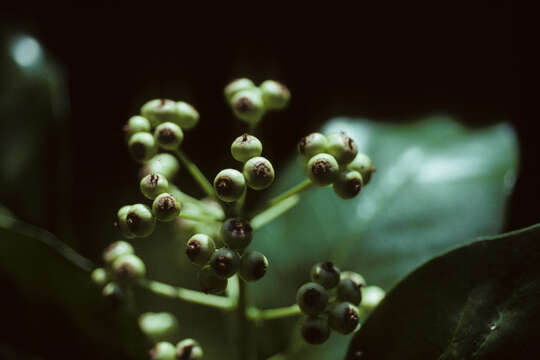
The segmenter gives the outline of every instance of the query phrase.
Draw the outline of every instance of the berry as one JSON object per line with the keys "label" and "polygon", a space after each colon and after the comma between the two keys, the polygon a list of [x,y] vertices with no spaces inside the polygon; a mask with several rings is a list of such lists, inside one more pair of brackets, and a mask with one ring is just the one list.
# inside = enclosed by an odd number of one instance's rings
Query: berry
{"label": "berry", "polygon": [[265,80],[259,87],[261,91],[264,104],[266,109],[270,110],[275,109],[281,109],[285,107],[290,99],[290,92],[287,87],[280,83],[276,81],[270,80]]}
{"label": "berry", "polygon": [[246,133],[235,139],[231,146],[231,153],[234,159],[241,162],[245,162],[254,157],[260,156],[262,152],[262,143],[255,136],[249,135]]}
{"label": "berry", "polygon": [[156,173],[152,173],[147,175],[141,179],[140,184],[140,190],[143,195],[147,198],[151,200],[155,199],[158,195],[164,193],[168,191],[169,185],[167,179],[162,175]]}
{"label": "berry", "polygon": [[254,88],[254,89],[239,91],[231,98],[230,104],[235,115],[241,120],[253,125],[259,122],[265,112],[265,109],[260,90]]}
{"label": "berry", "polygon": [[326,138],[323,134],[317,133],[312,133],[302,138],[298,144],[298,149],[301,155],[303,155],[307,160],[318,154],[326,152],[327,143],[328,143]]}
{"label": "berry", "polygon": [[245,78],[241,78],[232,81],[225,87],[224,92],[226,98],[229,103],[231,99],[236,93],[237,93],[241,91],[254,89],[255,88],[255,84],[249,79]]}
{"label": "berry", "polygon": [[355,330],[359,323],[359,313],[357,307],[347,302],[342,302],[333,305],[329,311],[329,315],[328,322],[330,327],[334,330],[342,334],[349,334]]}
{"label": "berry", "polygon": [[176,360],[176,349],[171,343],[165,342],[159,342],[149,351],[150,360]]}
{"label": "berry", "polygon": [[338,285],[337,292],[337,296],[338,300],[343,301],[349,302],[355,305],[359,305],[362,299],[362,288],[365,284],[364,279],[358,274],[351,272],[345,272],[341,274],[341,279]]}
{"label": "berry", "polygon": [[188,240],[186,248],[186,254],[191,261],[195,264],[199,265],[203,265],[207,263],[215,250],[215,244],[212,238],[205,234],[198,233],[194,235]]}
{"label": "berry", "polygon": [[103,254],[103,258],[104,262],[108,265],[112,264],[115,260],[121,256],[126,255],[134,254],[134,250],[131,244],[127,242],[123,241],[117,241],[112,243],[104,250]]}
{"label": "berry", "polygon": [[153,128],[163,122],[177,122],[179,117],[176,102],[172,100],[166,99],[155,99],[149,101],[142,106],[141,110],[141,114],[150,121]]}
{"label": "berry", "polygon": [[341,132],[327,135],[327,152],[331,155],[337,160],[339,164],[347,164],[353,161],[358,152],[357,146],[353,139],[348,136],[345,133]]}
{"label": "berry", "polygon": [[157,144],[153,136],[148,132],[137,132],[131,136],[128,142],[128,146],[130,153],[135,160],[141,162],[148,160],[156,154],[157,150]]}
{"label": "berry", "polygon": [[162,193],[155,198],[152,205],[152,211],[155,217],[159,220],[165,222],[172,221],[177,218],[180,213],[182,207],[182,203],[176,199],[169,193]]}
{"label": "berry", "polygon": [[325,288],[318,284],[313,282],[309,282],[301,286],[297,292],[296,301],[303,313],[314,316],[322,313],[325,309],[328,303],[329,297],[327,292]]}
{"label": "berry", "polygon": [[330,155],[325,153],[321,153],[314,156],[309,160],[306,167],[308,175],[312,182],[320,186],[325,186],[330,184],[335,181],[339,174],[339,166],[337,162],[334,157]]}
{"label": "berry", "polygon": [[126,221],[128,230],[137,237],[145,237],[149,236],[153,232],[155,228],[155,224],[156,220],[152,213],[151,209],[147,206],[143,204],[135,204],[130,207],[126,217]]}
{"label": "berry", "polygon": [[270,161],[263,157],[255,157],[250,159],[244,164],[243,171],[244,176],[248,185],[253,189],[258,190],[262,190],[267,188],[273,183],[275,176],[274,169]]}
{"label": "berry", "polygon": [[125,238],[130,239],[135,238],[135,236],[129,229],[127,222],[127,215],[131,207],[130,205],[127,205],[120,208],[117,213],[117,220],[114,224],[119,227],[120,231]]}
{"label": "berry", "polygon": [[226,289],[227,285],[227,280],[217,276],[214,270],[210,265],[205,265],[199,272],[198,276],[200,285],[203,292],[207,293],[218,294],[222,293]]}
{"label": "berry", "polygon": [[178,116],[176,119],[177,124],[184,129],[188,130],[194,127],[198,123],[200,116],[197,110],[191,105],[187,103],[182,101],[177,101],[176,106]]}
{"label": "berry", "polygon": [[241,256],[239,274],[242,279],[246,281],[256,281],[262,278],[266,273],[268,269],[268,261],[266,257],[261,253],[257,251],[248,251]]}
{"label": "berry", "polygon": [[322,263],[318,263],[313,266],[311,270],[311,280],[321,285],[327,289],[333,288],[339,283],[340,279],[340,270],[331,262],[326,262]]}
{"label": "berry", "polygon": [[377,286],[366,286],[363,290],[363,296],[361,304],[362,308],[368,311],[372,311],[380,302],[384,298],[385,294],[384,290]]}
{"label": "berry", "polygon": [[106,270],[103,268],[97,268],[92,271],[91,276],[92,281],[98,286],[103,286],[110,281],[109,275],[108,275]]}
{"label": "berry", "polygon": [[198,360],[203,358],[203,351],[201,347],[198,342],[192,339],[188,338],[181,341],[177,344],[176,349],[176,360]]}
{"label": "berry", "polygon": [[128,121],[124,128],[124,129],[129,136],[130,136],[137,132],[150,132],[151,128],[150,122],[145,118],[142,116],[132,116]]}
{"label": "berry", "polygon": [[115,306],[119,305],[124,301],[125,297],[125,293],[123,289],[116,283],[114,282],[109,282],[102,290],[102,295]]}
{"label": "berry", "polygon": [[362,153],[358,153],[352,162],[347,165],[347,169],[358,171],[362,175],[363,181],[363,185],[367,185],[369,183],[372,173],[375,172],[375,168],[372,166],[371,159],[366,155]]}
{"label": "berry", "polygon": [[172,155],[168,153],[160,153],[151,158],[145,165],[142,170],[143,176],[153,173],[156,173],[162,175],[170,181],[176,174],[179,171],[180,167],[178,160]]}
{"label": "berry", "polygon": [[247,247],[251,243],[253,234],[253,230],[249,222],[245,220],[238,218],[232,218],[226,220],[222,225],[220,233],[224,242],[232,249],[239,249]]}
{"label": "berry", "polygon": [[358,171],[352,170],[347,170],[341,173],[340,173],[336,180],[333,184],[333,189],[336,194],[343,199],[351,199],[358,195],[361,190],[363,186],[363,182],[362,175]]}
{"label": "berry", "polygon": [[154,136],[159,146],[164,149],[169,150],[173,150],[177,149],[182,142],[184,137],[181,127],[174,123],[170,122],[166,122],[157,126],[154,132]]}
{"label": "berry", "polygon": [[246,184],[244,176],[238,171],[234,169],[225,169],[218,173],[214,180],[214,188],[219,199],[226,202],[232,202],[237,200],[241,197],[244,192],[246,188]]}
{"label": "berry", "polygon": [[226,248],[222,248],[215,251],[212,255],[209,262],[211,266],[214,270],[217,276],[223,278],[228,278],[232,276],[237,272],[240,265],[240,259],[236,251]]}
{"label": "berry", "polygon": [[166,312],[160,312],[156,313],[152,312],[147,312],[140,315],[138,319],[139,329],[148,337],[155,342],[174,337],[178,330],[178,322],[176,318],[173,314]]}
{"label": "berry", "polygon": [[316,345],[324,343],[329,337],[331,332],[327,320],[321,318],[308,316],[303,321],[301,328],[301,333],[304,340],[310,344]]}
{"label": "berry", "polygon": [[144,263],[140,258],[133,254],[127,254],[119,257],[113,262],[112,267],[113,272],[116,278],[123,280],[129,280],[141,278],[146,275],[146,268]]}
{"label": "berry", "polygon": [[340,278],[341,280],[346,279],[350,279],[354,282],[359,286],[361,286],[361,287],[366,285],[366,282],[364,278],[359,274],[355,272],[349,271],[343,271],[345,272],[341,272]]}

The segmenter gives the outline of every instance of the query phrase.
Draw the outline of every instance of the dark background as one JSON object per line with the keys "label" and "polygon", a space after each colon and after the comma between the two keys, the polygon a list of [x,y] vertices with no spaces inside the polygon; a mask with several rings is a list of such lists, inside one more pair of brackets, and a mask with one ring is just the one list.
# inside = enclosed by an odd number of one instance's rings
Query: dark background
{"label": "dark background", "polygon": [[[315,130],[328,118],[343,115],[381,120],[404,121],[435,113],[449,113],[471,128],[508,120],[515,128],[520,142],[521,164],[505,230],[517,229],[538,222],[538,185],[536,136],[520,105],[520,82],[514,38],[511,5],[437,6],[406,6],[372,9],[362,5],[358,9],[312,8],[293,13],[289,7],[277,8],[278,4],[260,2],[247,9],[239,4],[227,4],[228,10],[208,4],[206,9],[198,10],[155,3],[134,13],[132,8],[112,9],[107,6],[71,9],[16,5],[1,12],[0,19],[5,29],[22,29],[36,38],[61,65],[67,77],[70,105],[68,132],[72,178],[64,179],[70,200],[68,208],[61,209],[71,215],[70,230],[63,229],[53,213],[41,218],[22,217],[57,234],[70,234],[71,244],[88,257],[97,260],[103,246],[112,240],[100,236],[100,230],[111,223],[114,212],[125,200],[124,193],[133,194],[137,166],[128,157],[120,127],[148,98],[163,97],[184,100],[194,105],[201,114],[200,125],[186,136],[185,147],[199,150],[190,152],[205,173],[214,174],[217,164],[229,162],[222,148],[242,130],[223,100],[222,90],[225,84],[236,77],[251,77],[257,84],[268,78],[283,81],[292,91],[292,100],[287,111],[271,113],[258,131],[272,136],[272,142],[264,144],[277,166],[291,154],[298,139],[307,132]],[[46,358],[55,355],[53,342],[47,347],[48,337],[33,341],[35,348],[47,349]],[[25,212],[9,199],[2,199],[16,214]],[[59,324],[60,333],[70,333]],[[0,330],[0,336],[14,337]],[[51,143],[58,141],[52,134]],[[16,299],[11,306],[19,306]]]}

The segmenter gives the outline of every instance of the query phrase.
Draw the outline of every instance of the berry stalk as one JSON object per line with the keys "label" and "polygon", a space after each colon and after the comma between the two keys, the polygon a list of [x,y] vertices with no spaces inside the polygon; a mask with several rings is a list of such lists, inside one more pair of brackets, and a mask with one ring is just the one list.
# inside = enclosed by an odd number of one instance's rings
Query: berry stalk
{"label": "berry stalk", "polygon": [[209,196],[213,198],[215,197],[214,189],[212,185],[198,167],[189,158],[182,150],[176,149],[174,152],[180,160],[188,170],[192,176],[196,181],[204,192]]}

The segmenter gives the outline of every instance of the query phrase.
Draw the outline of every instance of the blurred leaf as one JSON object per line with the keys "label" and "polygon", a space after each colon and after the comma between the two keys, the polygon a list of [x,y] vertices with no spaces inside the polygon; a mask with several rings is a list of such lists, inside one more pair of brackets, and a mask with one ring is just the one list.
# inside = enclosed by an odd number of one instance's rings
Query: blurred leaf
{"label": "blurred leaf", "polygon": [[[360,151],[369,155],[377,169],[370,183],[355,200],[343,200],[337,197],[331,188],[315,188],[302,195],[299,205],[271,224],[261,229],[256,235],[252,247],[264,253],[269,259],[270,269],[266,277],[251,287],[257,304],[264,308],[294,303],[295,290],[309,278],[309,270],[315,262],[331,259],[342,269],[356,271],[364,275],[368,283],[388,289],[411,270],[435,256],[464,244],[467,240],[479,236],[499,233],[503,222],[505,203],[513,187],[517,164],[517,146],[514,133],[508,125],[502,124],[482,129],[468,129],[445,117],[435,117],[405,125],[384,124],[340,118],[333,120],[323,129],[325,133],[343,130],[357,142]],[[323,359],[344,353],[343,343],[347,341],[345,337],[332,336],[330,343],[295,354],[295,358]],[[274,196],[305,179],[298,160],[277,172],[278,183],[273,190]]]}
{"label": "blurred leaf", "polygon": [[540,358],[540,267],[540,224],[528,228],[486,239],[458,249],[432,260],[415,271],[402,281],[390,292],[353,339],[346,359],[438,359],[442,360],[459,359],[526,359]]}

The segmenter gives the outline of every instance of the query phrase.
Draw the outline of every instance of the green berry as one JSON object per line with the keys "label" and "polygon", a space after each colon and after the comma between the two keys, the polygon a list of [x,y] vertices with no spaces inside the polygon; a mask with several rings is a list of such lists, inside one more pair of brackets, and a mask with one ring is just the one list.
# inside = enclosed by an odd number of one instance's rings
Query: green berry
{"label": "green berry", "polygon": [[176,350],[175,346],[170,343],[166,342],[159,342],[149,351],[150,360],[176,360]]}
{"label": "green berry", "polygon": [[156,154],[157,150],[157,144],[153,136],[148,132],[137,132],[131,136],[128,142],[128,147],[131,155],[136,161],[143,162],[150,159]]}
{"label": "green berry", "polygon": [[309,159],[318,154],[326,152],[327,143],[328,144],[326,136],[322,134],[314,132],[302,138],[298,144],[298,149],[300,153],[305,159]]}
{"label": "green berry", "polygon": [[133,254],[126,254],[128,255],[123,255],[116,259],[112,264],[112,269],[114,274],[118,279],[125,280],[129,280],[141,278],[146,275],[146,266],[140,258]]}
{"label": "green berry", "polygon": [[240,259],[236,251],[226,248],[222,248],[215,251],[212,255],[209,262],[211,266],[214,270],[217,276],[223,278],[228,278],[234,275],[238,271],[240,264]]}
{"label": "green berry", "polygon": [[174,198],[171,194],[167,193],[162,193],[155,198],[152,205],[152,212],[157,219],[157,220],[165,222],[172,221],[176,219],[180,213],[182,206],[181,202]]}
{"label": "green berry", "polygon": [[321,153],[314,156],[309,160],[306,166],[307,172],[309,177],[314,184],[321,186],[325,186],[330,184],[334,182],[337,178],[339,174],[339,166],[337,162],[334,157],[330,155],[325,153]]}
{"label": "green berry", "polygon": [[194,127],[198,123],[200,116],[197,110],[191,105],[187,103],[182,101],[177,101],[176,105],[178,116],[176,123],[184,129],[188,130]]}
{"label": "green berry", "polygon": [[168,181],[163,175],[155,173],[147,175],[141,179],[140,184],[140,190],[143,195],[147,198],[151,200],[155,199],[159,195],[168,191],[169,186]]}
{"label": "green berry", "polygon": [[349,334],[355,330],[359,323],[359,313],[357,307],[347,302],[341,302],[336,304],[335,304],[330,308],[329,313],[328,322],[330,327],[334,330],[342,334]]}
{"label": "green berry", "polygon": [[203,358],[203,351],[201,347],[198,342],[190,338],[181,341],[177,344],[176,349],[176,360],[199,360]]}
{"label": "green berry", "polygon": [[129,231],[137,237],[146,237],[152,234],[155,228],[156,219],[153,215],[151,209],[147,206],[143,204],[135,204],[130,207],[126,217],[126,221]]}
{"label": "green berry", "polygon": [[351,199],[358,195],[361,190],[363,186],[363,182],[362,175],[358,171],[352,170],[347,170],[341,173],[340,173],[336,180],[333,184],[333,189],[336,194],[343,199]]}
{"label": "green berry", "polygon": [[176,318],[173,314],[166,312],[161,312],[157,313],[151,312],[140,314],[138,321],[139,327],[143,333],[153,341],[156,342],[172,338],[175,336],[178,331],[178,322]]}
{"label": "green berry", "polygon": [[273,183],[275,176],[275,172],[273,167],[270,161],[263,157],[255,157],[250,159],[244,164],[243,171],[244,176],[247,183],[252,189],[258,190],[262,190],[267,188]]}
{"label": "green berry", "polygon": [[145,118],[142,116],[132,116],[128,121],[124,128],[124,129],[129,136],[133,135],[134,133],[141,132],[150,132],[151,128],[150,122]]}
{"label": "green berry", "polygon": [[223,240],[231,249],[239,249],[247,247],[251,243],[253,236],[253,230],[248,220],[237,218],[230,218],[225,221],[222,225],[220,232]]}
{"label": "green berry", "polygon": [[97,268],[93,270],[91,274],[91,278],[94,284],[101,287],[108,283],[110,280],[109,276],[104,268]]}
{"label": "green berry", "polygon": [[250,79],[244,78],[241,78],[234,80],[227,85],[224,90],[224,93],[228,103],[229,101],[230,103],[231,98],[237,93],[241,91],[254,89],[255,88],[255,84]]}
{"label": "green berry", "polygon": [[330,335],[330,329],[327,320],[322,318],[307,316],[303,321],[301,328],[301,332],[302,336],[306,342],[313,345],[317,345],[326,342]]}
{"label": "green berry", "polygon": [[115,224],[120,230],[120,231],[124,237],[128,239],[132,239],[136,237],[130,230],[127,223],[127,215],[131,208],[131,205],[127,205],[120,208],[117,213],[117,220]]}
{"label": "green berry", "polygon": [[311,280],[321,285],[327,289],[334,288],[339,283],[340,279],[340,270],[331,262],[322,262],[314,265],[311,270]]}
{"label": "green berry", "polygon": [[112,264],[115,260],[121,256],[125,255],[134,254],[134,250],[131,244],[127,242],[123,241],[117,241],[112,243],[104,250],[103,254],[103,258],[104,262],[108,265]]}
{"label": "green berry", "polygon": [[166,122],[161,124],[156,127],[154,132],[154,136],[159,146],[164,149],[169,150],[176,150],[182,142],[184,137],[181,127],[174,123],[170,122]]}
{"label": "green berry", "polygon": [[172,155],[168,153],[160,153],[151,158],[145,165],[142,170],[143,176],[153,173],[156,173],[162,175],[170,181],[176,174],[179,171],[180,167],[178,160]]}
{"label": "green berry", "polygon": [[329,297],[327,292],[325,288],[318,284],[313,282],[309,282],[301,286],[297,292],[296,301],[303,313],[314,316],[322,313],[325,309],[328,303]]}
{"label": "green berry", "polygon": [[284,108],[288,103],[290,99],[290,92],[288,88],[279,82],[272,80],[265,80],[259,87],[261,91],[264,104],[267,110],[280,109]]}
{"label": "green berry", "polygon": [[244,192],[246,188],[246,183],[243,174],[238,171],[234,169],[225,169],[218,173],[214,180],[213,184],[214,188],[219,199],[226,202],[232,202],[237,200],[241,197]]}
{"label": "green berry", "polygon": [[210,265],[205,265],[199,272],[198,276],[200,285],[203,292],[207,293],[218,294],[222,293],[226,289],[227,285],[227,279],[225,279],[218,277],[214,270]]}
{"label": "green berry", "polygon": [[355,272],[349,271],[343,271],[340,276],[340,280],[347,279],[349,279],[356,283],[358,286],[362,287],[366,285],[366,282],[364,278],[359,274]]}
{"label": "green berry", "polygon": [[231,146],[231,153],[234,159],[241,162],[245,162],[254,157],[260,156],[262,152],[262,143],[255,136],[249,135],[246,133],[235,139]]}
{"label": "green berry", "polygon": [[375,172],[375,168],[372,166],[371,159],[366,155],[362,153],[358,153],[352,162],[347,165],[347,169],[358,171],[362,175],[363,181],[363,185],[367,185],[369,183],[372,173]]}
{"label": "green berry", "polygon": [[186,248],[186,254],[191,261],[195,264],[200,265],[205,265],[209,260],[215,250],[215,243],[213,239],[207,235],[199,233],[194,235],[188,240]]}
{"label": "green berry", "polygon": [[358,152],[357,146],[353,139],[348,136],[345,133],[341,132],[327,135],[327,152],[335,158],[339,164],[347,164],[353,161]]}
{"label": "green berry", "polygon": [[369,312],[373,310],[381,301],[384,298],[385,294],[384,290],[377,286],[366,286],[363,290],[363,297],[361,303],[361,307]]}
{"label": "green berry", "polygon": [[118,284],[114,282],[109,282],[102,290],[102,295],[109,301],[114,305],[118,305],[122,303],[124,301],[125,297],[125,293],[123,289]]}
{"label": "green berry", "polygon": [[240,91],[233,96],[230,103],[234,113],[239,119],[253,125],[260,121],[265,112],[265,109],[260,90],[254,89]]}
{"label": "green berry", "polygon": [[268,269],[268,261],[266,257],[261,253],[257,251],[248,251],[243,254],[240,261],[240,265],[239,274],[242,279],[246,281],[256,281],[262,278],[266,273]]}
{"label": "green berry", "polygon": [[177,122],[179,116],[177,108],[175,101],[167,99],[155,99],[149,101],[142,106],[141,111],[142,116],[148,119],[153,127],[158,125],[163,122]]}

